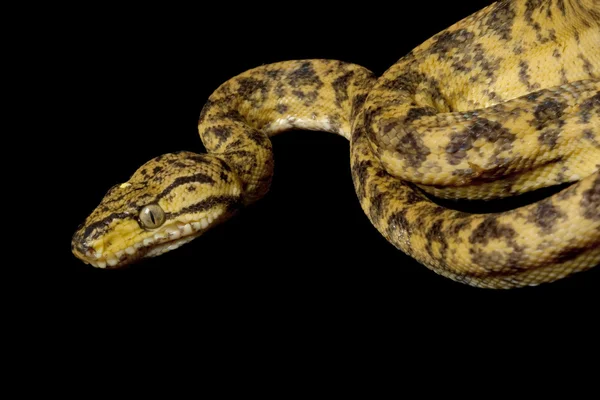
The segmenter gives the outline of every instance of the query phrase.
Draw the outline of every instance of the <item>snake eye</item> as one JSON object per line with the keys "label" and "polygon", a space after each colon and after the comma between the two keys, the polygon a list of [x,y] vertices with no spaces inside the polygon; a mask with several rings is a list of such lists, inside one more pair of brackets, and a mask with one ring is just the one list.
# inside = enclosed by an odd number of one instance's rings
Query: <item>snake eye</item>
{"label": "snake eye", "polygon": [[141,223],[145,228],[152,229],[160,227],[165,221],[165,216],[164,212],[161,207],[156,204],[152,204],[146,206],[141,210],[139,215],[139,219]]}

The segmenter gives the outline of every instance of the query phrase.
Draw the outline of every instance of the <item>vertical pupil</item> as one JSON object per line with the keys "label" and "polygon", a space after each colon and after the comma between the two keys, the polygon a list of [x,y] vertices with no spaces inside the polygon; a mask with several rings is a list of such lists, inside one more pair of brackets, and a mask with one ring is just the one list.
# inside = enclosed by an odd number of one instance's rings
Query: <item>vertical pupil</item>
{"label": "vertical pupil", "polygon": [[150,217],[150,218],[153,224],[156,224],[156,220],[155,219],[154,214],[151,210],[149,211]]}

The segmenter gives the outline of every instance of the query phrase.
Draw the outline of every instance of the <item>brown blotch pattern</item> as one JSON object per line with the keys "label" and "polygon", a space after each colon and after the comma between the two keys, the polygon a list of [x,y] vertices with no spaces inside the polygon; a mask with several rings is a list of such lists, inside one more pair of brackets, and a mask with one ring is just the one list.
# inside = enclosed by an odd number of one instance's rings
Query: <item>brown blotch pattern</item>
{"label": "brown blotch pattern", "polygon": [[493,10],[488,14],[488,18],[485,22],[488,28],[498,35],[503,40],[508,41],[512,39],[512,28],[516,15],[513,4],[509,2],[499,2],[494,5]]}
{"label": "brown blotch pattern", "polygon": [[407,124],[419,119],[424,116],[432,116],[437,114],[437,110],[432,107],[412,107],[408,112],[403,122],[403,123]]}
{"label": "brown blotch pattern", "polygon": [[260,107],[268,98],[269,86],[266,81],[248,77],[250,78],[240,78],[238,81],[239,89],[239,93],[240,97],[247,101],[251,103],[254,108]]}
{"label": "brown blotch pattern", "polygon": [[591,119],[593,111],[596,111],[596,114],[600,115],[600,92],[598,92],[590,98],[583,101],[580,107],[580,111],[579,118],[580,123],[589,123]]}
{"label": "brown blotch pattern", "polygon": [[531,77],[528,72],[529,68],[527,61],[523,60],[521,60],[519,64],[519,78],[522,83],[529,89],[527,90],[536,90],[540,88],[540,87],[539,83],[531,83]]}
{"label": "brown blotch pattern", "polygon": [[336,79],[332,83],[333,88],[335,92],[336,103],[338,107],[342,107],[342,103],[349,99],[348,92],[348,87],[354,75],[354,71],[350,71]]}
{"label": "brown blotch pattern", "polygon": [[467,152],[473,148],[473,144],[477,139],[482,138],[491,143],[496,144],[496,154],[509,149],[512,145],[515,139],[515,135],[509,131],[498,122],[479,117],[471,125],[461,132],[450,135],[450,142],[445,149],[447,156],[448,162],[453,165],[457,165],[467,156]]}
{"label": "brown blotch pattern", "polygon": [[540,104],[535,108],[534,115],[533,125],[539,130],[546,126],[549,123],[558,122],[560,126],[564,123],[559,119],[563,116],[563,112],[567,105],[554,99],[547,99]]}
{"label": "brown blotch pattern", "polygon": [[585,218],[593,220],[600,220],[600,175],[599,173],[591,188],[583,192],[581,201],[580,206],[582,210],[582,214]]}
{"label": "brown blotch pattern", "polygon": [[566,216],[558,207],[554,206],[550,200],[543,200],[534,207],[531,214],[528,216],[528,220],[538,226],[543,234],[547,234],[552,233],[555,225],[558,220],[566,218]]}
{"label": "brown blotch pattern", "polygon": [[[413,168],[418,168],[427,158],[430,153],[430,149],[424,145],[422,138],[415,132],[405,130],[394,121],[388,123],[388,125],[383,128],[383,133],[395,132],[394,136],[399,137],[398,143],[394,148],[406,163]],[[401,129],[400,133],[397,129]]]}
{"label": "brown blotch pattern", "polygon": [[[438,218],[431,226],[428,230],[425,236],[427,240],[426,250],[429,255],[433,258],[439,258],[442,262],[445,260],[447,251],[449,246],[446,238],[447,236],[445,230],[441,229],[444,223],[444,220]],[[436,241],[439,245],[439,257],[435,254],[433,250],[433,245]]]}
{"label": "brown blotch pattern", "polygon": [[480,244],[486,246],[490,240],[497,239],[503,239],[509,241],[513,239],[516,235],[514,228],[510,225],[499,223],[496,216],[489,216],[484,219],[473,231],[469,238],[469,242],[473,244]]}
{"label": "brown blotch pattern", "polygon": [[538,138],[539,142],[544,145],[547,146],[552,149],[555,147],[561,134],[561,130],[559,129],[549,129],[544,131],[538,136]]}

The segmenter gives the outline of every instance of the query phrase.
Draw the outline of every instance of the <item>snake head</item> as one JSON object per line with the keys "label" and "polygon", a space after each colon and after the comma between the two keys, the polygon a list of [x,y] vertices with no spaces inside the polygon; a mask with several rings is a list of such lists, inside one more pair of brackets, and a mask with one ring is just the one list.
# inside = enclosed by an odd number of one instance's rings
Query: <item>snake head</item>
{"label": "snake head", "polygon": [[72,253],[84,262],[100,268],[117,268],[147,257],[152,257],[174,249],[190,241],[215,225],[227,219],[239,209],[242,189],[237,175],[224,161],[213,155],[180,152],[162,155],[149,161],[138,169],[127,182],[113,186],[106,194],[100,203],[79,227],[72,238]]}

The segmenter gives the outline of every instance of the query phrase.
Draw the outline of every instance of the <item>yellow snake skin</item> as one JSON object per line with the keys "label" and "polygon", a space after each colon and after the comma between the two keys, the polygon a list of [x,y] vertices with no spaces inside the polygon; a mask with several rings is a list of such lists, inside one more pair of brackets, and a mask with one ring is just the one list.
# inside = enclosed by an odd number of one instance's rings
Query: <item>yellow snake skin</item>
{"label": "yellow snake skin", "polygon": [[[350,141],[352,179],[361,205],[369,220],[389,242],[435,272],[459,282],[482,288],[512,288],[550,282],[600,264],[600,0],[504,0],[490,5],[425,41],[378,78],[362,66],[331,60],[298,60],[266,65],[242,73],[221,85],[209,98],[199,117],[198,130],[208,153],[179,152],[162,155],[141,166],[126,183],[114,185],[75,233],[72,240],[72,252],[84,262],[100,268],[116,268],[178,248],[234,214],[240,209],[266,195],[273,175],[273,156],[270,136],[293,129],[326,131],[340,134]],[[473,214],[442,207],[431,196],[454,199],[493,199],[516,195],[544,187],[571,182],[567,188],[538,202],[500,213]]]}

